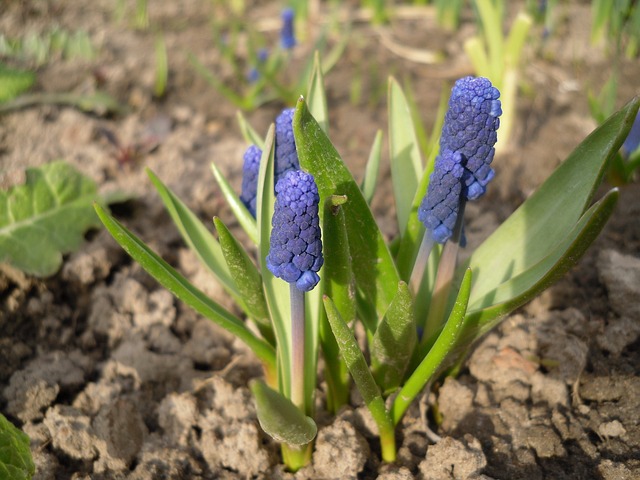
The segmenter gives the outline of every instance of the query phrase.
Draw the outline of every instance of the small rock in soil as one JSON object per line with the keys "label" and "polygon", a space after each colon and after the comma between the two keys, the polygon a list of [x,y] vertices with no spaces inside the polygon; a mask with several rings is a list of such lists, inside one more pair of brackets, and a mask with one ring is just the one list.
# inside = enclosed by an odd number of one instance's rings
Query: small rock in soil
{"label": "small rock in soil", "polygon": [[356,479],[359,473],[363,468],[370,454],[368,443],[357,431],[351,423],[338,419],[333,424],[321,429],[318,434],[315,450],[313,454],[313,467],[317,478],[334,479]]}
{"label": "small rock in soil", "polygon": [[419,465],[420,474],[419,479],[424,480],[479,479],[485,477],[480,473],[487,463],[479,441],[467,433],[464,438],[464,443],[451,437],[446,437],[436,444],[429,447],[426,458]]}

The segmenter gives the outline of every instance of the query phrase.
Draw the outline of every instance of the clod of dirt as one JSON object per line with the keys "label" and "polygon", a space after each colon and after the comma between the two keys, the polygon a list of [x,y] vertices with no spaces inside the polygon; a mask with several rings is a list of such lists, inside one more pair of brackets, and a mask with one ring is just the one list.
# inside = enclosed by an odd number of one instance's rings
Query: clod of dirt
{"label": "clod of dirt", "polygon": [[607,324],[602,335],[597,336],[598,344],[604,349],[618,356],[628,345],[635,342],[640,335],[640,303],[637,299],[640,282],[640,259],[630,255],[625,255],[610,249],[601,251],[596,264],[601,281],[605,284],[611,305],[618,317],[607,318]]}
{"label": "clod of dirt", "polygon": [[440,442],[429,447],[426,458],[419,465],[421,480],[434,480],[473,479],[477,480],[488,478],[479,472],[488,464],[479,441],[470,435],[465,435],[463,442],[450,437],[443,438]]}
{"label": "clod of dirt", "polygon": [[453,431],[466,416],[471,413],[473,406],[474,392],[468,387],[452,377],[447,377],[443,386],[439,389],[438,404],[439,411],[443,418],[442,427],[445,431]]}
{"label": "clod of dirt", "polygon": [[360,435],[352,424],[346,421],[337,419],[334,423],[320,430],[317,437],[316,447],[313,456],[313,462],[316,478],[335,479],[356,479],[358,474],[363,468],[369,456],[369,446],[365,439]]}
{"label": "clod of dirt", "polygon": [[147,439],[138,455],[138,463],[133,472],[129,475],[128,480],[171,479],[201,479],[203,473],[202,469],[194,459],[189,451],[177,447],[172,443],[167,442],[166,438],[154,433],[150,435]]}
{"label": "clod of dirt", "polygon": [[188,440],[193,427],[197,424],[198,416],[198,410],[196,398],[189,393],[179,394],[171,393],[163,399],[158,408],[158,422],[167,435],[175,441],[177,445],[184,447],[188,447]]}
{"label": "clod of dirt", "polygon": [[91,419],[73,407],[62,405],[57,405],[48,410],[43,423],[48,427],[54,449],[61,451],[72,458],[80,460],[93,460],[98,454],[95,447],[97,443],[98,439],[91,425]]}
{"label": "clod of dirt", "polygon": [[44,409],[52,403],[60,392],[68,392],[84,384],[86,375],[91,368],[92,361],[77,351],[67,353],[55,351],[31,361],[25,368],[14,373],[11,377],[8,386],[4,389],[3,394],[8,401],[7,412],[24,421],[28,421],[42,418]]}

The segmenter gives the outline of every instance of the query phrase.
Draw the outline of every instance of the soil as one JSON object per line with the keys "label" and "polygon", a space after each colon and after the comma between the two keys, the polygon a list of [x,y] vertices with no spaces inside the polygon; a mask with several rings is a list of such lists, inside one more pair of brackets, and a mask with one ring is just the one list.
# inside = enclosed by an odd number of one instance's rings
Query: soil
{"label": "soil", "polygon": [[[622,187],[619,206],[602,234],[578,265],[554,287],[515,313],[478,343],[457,379],[449,378],[416,401],[398,430],[399,459],[395,465],[382,464],[374,426],[358,395],[335,419],[324,413],[323,383],[318,390],[319,430],[312,464],[294,475],[284,471],[276,444],[259,430],[247,382],[262,373],[259,363],[239,341],[182,305],[130,260],[105,231],[91,232],[80,250],[67,256],[60,272],[45,280],[28,277],[4,265],[0,271],[0,411],[30,436],[38,479],[229,479],[233,478],[362,479],[640,479],[640,305],[637,300],[640,274],[640,187],[633,184]],[[39,69],[37,91],[88,93],[102,87],[130,108],[126,114],[116,117],[85,114],[68,107],[37,106],[0,117],[0,187],[22,182],[24,169],[62,157],[96,181],[103,191],[126,191],[133,199],[113,209],[114,214],[216,301],[239,313],[181,240],[143,171],[148,166],[206,222],[217,214],[243,239],[208,167],[213,160],[238,190],[241,183],[242,153],[246,147],[235,120],[235,108],[194,71],[187,54],[192,53],[224,80],[230,69],[213,46],[211,16],[220,14],[219,1],[149,2],[149,29],[135,30],[128,19],[115,21],[113,1],[5,1],[0,18],[0,29],[8,38],[49,31],[53,27],[87,31],[97,51],[94,61],[52,58]],[[572,0],[557,7],[557,30],[544,40],[537,25],[525,55],[514,138],[506,152],[495,160],[497,177],[485,198],[467,209],[469,245],[477,245],[537,187],[596,125],[588,113],[587,93],[602,87],[613,64],[607,49],[589,44],[590,6]],[[399,17],[381,31],[366,21],[354,20],[348,47],[335,68],[326,75],[332,140],[359,180],[376,130],[386,125],[385,85],[388,74],[410,82],[427,129],[431,127],[443,83],[473,72],[462,50],[463,40],[475,32],[471,10],[465,10],[459,30],[450,33],[437,26],[433,11],[426,7],[413,17]],[[158,149],[120,166],[117,151],[100,132],[108,128],[127,146],[143,136],[147,127],[169,122],[170,128]],[[388,166],[385,162],[373,206],[384,235],[395,235]],[[247,2],[247,23],[256,24],[276,43],[280,7],[269,2]],[[154,43],[159,30],[167,44],[170,74],[166,97],[153,97]],[[618,106],[636,94],[640,64],[622,60]],[[246,115],[258,131],[264,133],[284,104],[274,101]],[[438,50],[444,58],[438,65],[419,63],[388,43],[405,48]],[[304,41],[293,54],[299,62],[312,53]],[[437,405],[443,422],[436,427],[428,405]],[[356,19],[358,11],[354,1],[342,11]],[[510,2],[511,16],[525,2]],[[325,18],[325,4],[311,22]],[[436,444],[427,426],[443,438]]]}

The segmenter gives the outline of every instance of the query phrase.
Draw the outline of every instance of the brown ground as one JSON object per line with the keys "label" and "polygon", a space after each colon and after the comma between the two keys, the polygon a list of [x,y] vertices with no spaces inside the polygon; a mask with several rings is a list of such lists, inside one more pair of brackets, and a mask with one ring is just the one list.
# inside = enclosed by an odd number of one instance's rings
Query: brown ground
{"label": "brown ground", "polygon": [[[259,365],[243,345],[178,302],[135,265],[103,230],[92,234],[81,250],[68,256],[61,271],[50,279],[36,281],[4,267],[0,272],[0,410],[30,435],[39,479],[84,478],[286,478],[275,444],[259,431],[246,381],[261,374]],[[393,466],[383,466],[367,413],[354,395],[354,406],[333,419],[320,415],[320,430],[312,465],[295,478],[363,478],[640,479],[640,378],[638,285],[640,281],[640,188],[632,185],[622,188],[620,205],[604,233],[576,268],[556,286],[512,316],[478,345],[458,379],[448,379],[431,398],[423,397],[409,413],[399,433],[399,462]],[[10,37],[49,30],[53,24],[72,30],[85,28],[99,51],[96,60],[87,62],[53,59],[38,71],[38,90],[91,92],[98,84],[131,108],[127,115],[111,118],[87,115],[66,107],[40,106],[0,117],[0,187],[21,182],[24,168],[62,157],[96,180],[105,191],[117,189],[132,193],[134,200],[113,212],[197,285],[229,308],[234,308],[183,244],[142,169],[148,165],[205,220],[217,214],[238,231],[207,166],[213,160],[238,189],[244,144],[235,121],[235,109],[199,77],[186,59],[192,51],[210,68],[227,75],[211,39],[212,1],[150,2],[150,29],[142,32],[114,21],[112,1],[77,2],[49,0],[5,3],[0,14],[0,30]],[[559,7],[559,30],[544,44],[534,38],[527,49],[515,137],[509,152],[495,161],[497,176],[488,195],[468,210],[470,244],[485,236],[539,185],[595,125],[588,114],[587,91],[601,87],[612,65],[604,50],[589,45],[589,7],[578,1]],[[332,140],[359,179],[377,128],[386,128],[386,75],[411,80],[427,129],[431,125],[443,82],[472,72],[462,52],[462,40],[475,31],[468,13],[458,33],[440,31],[431,16],[395,20],[388,33],[399,45],[440,50],[446,59],[437,66],[415,63],[392,52],[367,22],[355,22],[349,47],[335,69],[326,76]],[[150,120],[169,117],[173,127],[159,149],[120,169],[113,149],[98,132],[103,127],[115,132],[125,145],[139,137]],[[163,31],[169,54],[169,93],[163,101],[152,98],[155,28]],[[385,235],[395,234],[389,208],[390,182],[388,165],[384,165],[374,209]],[[437,400],[444,418],[441,443],[430,445],[425,432],[425,402]],[[622,62],[620,104],[637,94],[638,62]],[[283,105],[275,102],[247,115],[257,130],[263,133]],[[278,27],[278,7],[268,3],[251,9],[250,18]],[[361,82],[362,94],[356,102],[349,101],[354,79]],[[309,55],[303,44],[295,55]]]}

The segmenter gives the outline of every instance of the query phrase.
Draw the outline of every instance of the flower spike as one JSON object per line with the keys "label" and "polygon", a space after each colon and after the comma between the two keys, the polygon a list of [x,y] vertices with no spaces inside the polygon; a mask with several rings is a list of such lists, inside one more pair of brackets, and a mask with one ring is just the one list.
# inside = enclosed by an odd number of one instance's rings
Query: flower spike
{"label": "flower spike", "polygon": [[298,290],[305,292],[314,288],[319,281],[318,272],[323,264],[322,246],[318,212],[319,197],[318,190],[312,175],[300,170],[295,170],[287,173],[276,185],[276,198],[273,219],[269,253],[266,258],[267,268],[276,276],[296,286]]}
{"label": "flower spike", "polygon": [[295,38],[294,29],[294,20],[295,14],[292,8],[285,8],[282,12],[282,16],[283,24],[281,32],[281,42],[282,48],[287,49],[292,49],[297,43]]}
{"label": "flower spike", "polygon": [[299,162],[294,138],[292,122],[295,111],[294,107],[282,111],[280,115],[276,118],[275,125],[275,180],[276,184],[288,171],[300,169]]}
{"label": "flower spike", "polygon": [[257,186],[261,155],[262,157],[262,150],[258,147],[254,145],[249,146],[244,155],[242,189],[240,197],[241,200],[255,219],[256,213],[256,206]]}

